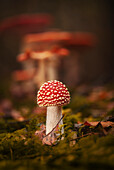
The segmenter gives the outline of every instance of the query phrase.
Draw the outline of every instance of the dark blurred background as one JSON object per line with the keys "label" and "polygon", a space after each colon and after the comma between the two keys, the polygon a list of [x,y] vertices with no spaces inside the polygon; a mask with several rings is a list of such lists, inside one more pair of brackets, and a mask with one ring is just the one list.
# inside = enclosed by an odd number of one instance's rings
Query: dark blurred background
{"label": "dark blurred background", "polygon": [[[20,1],[12,0],[0,0],[0,23],[4,19],[8,17],[14,16],[20,14],[33,14],[37,13],[41,14],[44,13],[49,14],[53,16],[53,24],[47,29],[60,29],[64,31],[77,31],[94,33],[98,40],[95,47],[88,49],[82,53],[78,59],[79,66],[81,71],[80,72],[80,82],[89,82],[95,84],[109,83],[114,81],[114,70],[113,41],[114,36],[113,34],[114,30],[113,5],[113,1],[109,0],[41,0],[18,0]],[[12,71],[20,68],[20,64],[16,62],[16,57],[20,50],[21,36],[17,36],[9,31],[8,30],[4,33],[0,34],[0,80],[1,82],[9,77],[10,77]],[[65,79],[65,70],[67,70],[67,74],[69,68],[65,68],[67,65],[64,68],[63,80],[67,82],[67,76]],[[74,81],[74,85],[76,82],[74,77],[74,80],[69,81]],[[72,75],[71,78],[72,80]]]}

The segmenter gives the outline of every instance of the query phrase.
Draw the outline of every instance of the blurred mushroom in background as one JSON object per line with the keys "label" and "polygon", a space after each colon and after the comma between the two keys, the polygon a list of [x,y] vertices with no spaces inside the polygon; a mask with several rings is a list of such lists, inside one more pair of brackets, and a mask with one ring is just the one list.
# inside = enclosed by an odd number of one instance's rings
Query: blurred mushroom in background
{"label": "blurred mushroom in background", "polygon": [[21,37],[28,33],[41,32],[45,31],[47,28],[52,22],[52,16],[51,16],[48,14],[22,14],[18,15],[6,18],[2,21],[0,23],[0,33],[2,33],[6,31],[13,32],[13,33],[17,33],[17,35],[21,36]]}
{"label": "blurred mushroom in background", "polygon": [[[41,55],[42,60],[40,61],[39,62],[39,72],[37,76],[36,74],[36,80],[38,79],[39,83],[40,82],[38,86],[48,80],[59,79],[60,79],[59,74],[59,69],[62,70],[61,73],[65,68],[64,74],[66,80],[64,81],[71,81],[70,77],[74,76],[73,80],[74,79],[77,83],[79,81],[80,71],[80,66],[78,62],[78,58],[80,50],[83,51],[89,47],[93,47],[96,43],[96,38],[94,34],[81,32],[74,32],[56,31],[49,31],[51,32],[47,32],[35,34],[29,34],[25,36],[25,42],[29,44],[29,43],[33,43],[38,45],[39,51],[35,51],[31,54],[31,58],[35,58],[39,59]],[[61,60],[59,59],[63,59],[63,60],[67,65],[63,64],[62,68],[61,65]],[[63,56],[69,56],[66,60]]]}
{"label": "blurred mushroom in background", "polygon": [[83,69],[80,62],[81,62],[81,59],[79,58],[83,57],[86,52],[92,48],[96,46],[97,41],[97,37],[94,34],[86,32],[72,32],[71,31],[69,40],[64,43],[64,47],[68,49],[70,53],[69,58],[68,56],[67,60],[64,60],[64,63],[63,68],[65,73],[63,78],[64,82],[67,82],[68,86],[72,87],[77,84],[80,83],[81,77],[82,76],[81,73]]}
{"label": "blurred mushroom in background", "polygon": [[35,80],[38,85],[39,88],[44,82],[48,80],[59,79],[58,71],[60,64],[60,60],[61,56],[63,57],[68,55],[69,53],[69,51],[67,49],[63,48],[61,43],[68,39],[69,37],[69,33],[65,32],[57,31],[51,31],[49,32],[40,33],[36,34],[32,34],[25,36],[25,43],[29,43],[27,44],[33,43],[38,46],[37,50],[35,49],[31,54],[31,58],[34,59],[38,60],[38,74],[36,74],[35,79]]}
{"label": "blurred mushroom in background", "polygon": [[8,99],[2,99],[0,102],[0,113],[4,113],[3,114],[2,116],[6,118],[11,117],[11,112],[13,108],[12,102]]}
{"label": "blurred mushroom in background", "polygon": [[[29,59],[29,51],[33,48],[31,44],[29,44],[29,46],[23,42],[23,36],[24,36],[28,33],[36,33],[46,31],[48,27],[52,22],[52,20],[53,20],[51,16],[47,14],[20,14],[22,15],[18,15],[11,17],[9,17],[0,22],[0,34],[5,33],[2,35],[9,33],[13,35],[15,35],[21,39],[20,50],[18,57],[17,56],[18,61],[21,61],[22,63],[22,68],[24,71],[16,73],[16,72],[13,74],[19,74],[12,77],[17,81],[17,79],[20,79],[19,77],[21,76],[21,82],[23,78],[25,80],[28,75],[34,74],[35,70],[35,65],[34,61]],[[21,85],[21,88],[18,88],[19,91],[22,90],[24,93],[24,89],[26,92],[28,87],[28,92],[35,88],[34,87],[33,80],[32,82],[30,78],[28,79],[27,80],[23,82],[23,88]],[[12,93],[14,93],[18,90],[14,91],[12,88],[13,86],[17,87],[16,82],[15,86],[13,81],[13,85],[11,88]],[[25,54],[23,53],[26,51],[27,51]],[[27,61],[26,59],[27,57]],[[18,96],[20,96],[19,94]],[[26,76],[25,75],[26,73]],[[30,89],[31,87],[31,90]]]}
{"label": "blurred mushroom in background", "polygon": [[[29,96],[27,97],[31,96],[31,97],[35,95],[33,95],[34,93],[34,85],[32,80],[34,76],[34,70],[30,69],[29,71],[27,70],[18,70],[13,72],[12,74],[12,78],[15,83],[19,83],[20,85],[21,90],[22,88],[21,92],[15,91],[14,92],[15,86],[13,87],[12,85],[12,89],[11,91],[13,96],[14,96],[16,95],[17,97],[21,96],[19,97],[24,96]],[[19,94],[19,96],[17,96],[18,92]],[[17,94],[15,94],[16,92]]]}

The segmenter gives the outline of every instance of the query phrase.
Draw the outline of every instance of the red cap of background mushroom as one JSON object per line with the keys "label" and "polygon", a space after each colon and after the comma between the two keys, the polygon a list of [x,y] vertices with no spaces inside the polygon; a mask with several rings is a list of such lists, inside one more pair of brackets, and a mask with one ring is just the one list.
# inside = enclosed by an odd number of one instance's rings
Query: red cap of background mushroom
{"label": "red cap of background mushroom", "polygon": [[55,31],[51,32],[46,32],[35,34],[27,34],[24,38],[25,43],[38,42],[58,42],[70,40],[71,36],[72,35],[68,32],[63,32],[57,31],[53,32]]}
{"label": "red cap of background mushroom", "polygon": [[29,33],[36,32],[44,30],[44,28],[52,23],[52,17],[50,15],[46,14],[20,14],[22,15],[12,16],[14,17],[9,17],[5,19],[1,22],[0,23],[0,32],[2,32],[6,30],[13,29],[13,33],[16,32],[21,33],[22,35],[27,33],[27,32]]}
{"label": "red cap of background mushroom", "polygon": [[12,75],[13,80],[18,81],[24,81],[29,80],[33,78],[34,74],[33,70],[31,68],[30,72],[26,71],[27,70],[22,70],[14,71]]}
{"label": "red cap of background mushroom", "polygon": [[45,83],[41,86],[39,91],[38,92],[37,98],[37,102],[39,106],[62,106],[68,104],[70,101],[70,95],[68,90],[64,84],[62,82],[54,80],[50,80],[52,81],[49,81]]}
{"label": "red cap of background mushroom", "polygon": [[26,53],[22,53],[17,56],[17,61],[20,62],[27,60],[30,58],[30,53],[32,52],[29,51],[24,52]]}

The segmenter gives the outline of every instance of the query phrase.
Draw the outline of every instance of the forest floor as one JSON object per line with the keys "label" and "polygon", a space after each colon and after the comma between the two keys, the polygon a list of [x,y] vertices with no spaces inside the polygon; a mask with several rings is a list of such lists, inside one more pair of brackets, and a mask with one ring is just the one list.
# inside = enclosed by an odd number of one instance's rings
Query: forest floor
{"label": "forest floor", "polygon": [[46,170],[51,169],[63,169],[67,170],[72,169],[82,170],[97,169],[103,170],[108,169],[114,169],[114,85],[109,85],[93,87],[85,85],[81,85],[70,91],[71,95],[71,101],[69,105],[63,107],[63,120],[64,134],[60,133],[62,128],[57,125],[50,135],[45,136],[46,108],[40,108],[36,103],[36,95],[31,98],[27,96],[23,96],[19,98],[11,95],[7,90],[0,87],[1,91],[0,106],[0,169],[14,169],[18,170],[22,169],[27,170],[38,169],[42,169]]}

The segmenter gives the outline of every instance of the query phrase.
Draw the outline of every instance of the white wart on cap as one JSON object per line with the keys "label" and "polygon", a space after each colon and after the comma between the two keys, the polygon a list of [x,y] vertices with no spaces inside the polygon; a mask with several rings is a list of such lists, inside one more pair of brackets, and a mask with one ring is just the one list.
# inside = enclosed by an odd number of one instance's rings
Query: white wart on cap
{"label": "white wart on cap", "polygon": [[40,106],[60,106],[67,105],[70,101],[70,95],[68,90],[65,85],[61,82],[56,80],[52,80],[50,81],[49,81],[45,83],[41,86],[39,92],[38,90],[37,99],[37,104]]}

